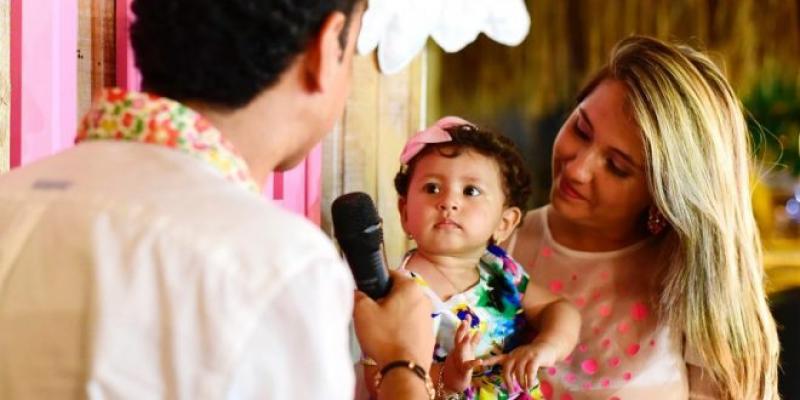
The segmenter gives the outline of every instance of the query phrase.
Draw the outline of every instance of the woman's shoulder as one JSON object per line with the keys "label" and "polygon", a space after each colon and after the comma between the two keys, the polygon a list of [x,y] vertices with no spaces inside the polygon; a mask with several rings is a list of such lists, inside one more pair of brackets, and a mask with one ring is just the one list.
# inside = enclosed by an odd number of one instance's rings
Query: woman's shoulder
{"label": "woman's shoulder", "polygon": [[550,206],[546,205],[541,207],[528,211],[525,216],[521,225],[517,230],[517,234],[526,238],[540,238],[544,232],[547,211]]}
{"label": "woman's shoulder", "polygon": [[544,235],[544,231],[546,218],[547,205],[527,212],[520,227],[519,226],[510,239],[503,243],[503,247],[517,260],[524,265],[534,256]]}

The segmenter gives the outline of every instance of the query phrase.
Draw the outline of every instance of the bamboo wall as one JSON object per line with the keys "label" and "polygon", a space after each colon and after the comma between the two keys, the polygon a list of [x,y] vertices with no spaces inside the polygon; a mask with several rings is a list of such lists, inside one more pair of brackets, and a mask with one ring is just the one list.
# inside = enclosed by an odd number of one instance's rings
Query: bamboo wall
{"label": "bamboo wall", "polygon": [[11,94],[10,87],[10,0],[0,0],[0,173],[7,171],[10,166],[10,98]]}
{"label": "bamboo wall", "polygon": [[489,120],[509,109],[519,110],[522,114],[534,117],[546,115],[571,102],[578,89],[590,73],[596,70],[606,61],[609,51],[619,39],[634,33],[681,41],[711,51],[718,61],[723,63],[730,80],[741,96],[746,96],[756,82],[767,73],[800,83],[800,0],[738,0],[734,1],[706,0],[567,0],[561,1],[527,0],[532,19],[531,33],[519,47],[510,48],[494,43],[483,37],[460,53],[442,56],[442,70],[447,77],[440,85],[442,108]]}

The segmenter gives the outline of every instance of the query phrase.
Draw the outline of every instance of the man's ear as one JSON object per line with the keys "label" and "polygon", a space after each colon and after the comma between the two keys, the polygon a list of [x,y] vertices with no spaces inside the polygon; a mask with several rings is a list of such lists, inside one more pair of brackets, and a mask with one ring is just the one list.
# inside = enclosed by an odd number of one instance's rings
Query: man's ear
{"label": "man's ear", "polygon": [[509,238],[521,221],[522,217],[522,211],[517,207],[510,207],[503,210],[499,223],[492,236],[494,243],[498,244],[504,242]]}
{"label": "man's ear", "polygon": [[309,43],[304,62],[305,84],[310,91],[324,91],[333,84],[337,76],[336,71],[343,66],[342,60],[346,49],[342,47],[339,39],[343,30],[348,27],[346,14],[337,11],[330,14],[326,17],[316,38]]}

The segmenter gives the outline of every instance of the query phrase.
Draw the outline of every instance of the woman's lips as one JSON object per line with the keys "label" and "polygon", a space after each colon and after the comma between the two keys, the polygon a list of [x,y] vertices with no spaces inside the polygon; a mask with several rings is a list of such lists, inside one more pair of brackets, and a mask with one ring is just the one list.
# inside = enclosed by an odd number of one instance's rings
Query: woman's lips
{"label": "woman's lips", "polygon": [[565,197],[569,199],[580,200],[586,200],[586,198],[582,195],[570,184],[563,178],[559,180],[559,192]]}

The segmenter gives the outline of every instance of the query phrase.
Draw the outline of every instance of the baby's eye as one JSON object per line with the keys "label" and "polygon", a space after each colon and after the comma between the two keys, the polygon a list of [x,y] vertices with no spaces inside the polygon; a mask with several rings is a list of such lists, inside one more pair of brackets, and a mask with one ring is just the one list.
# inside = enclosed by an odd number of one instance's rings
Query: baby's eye
{"label": "baby's eye", "polygon": [[464,195],[468,196],[473,197],[477,196],[481,194],[481,190],[474,186],[468,186],[463,190]]}
{"label": "baby's eye", "polygon": [[438,185],[438,184],[430,182],[423,185],[423,191],[426,193],[430,194],[434,194],[439,193],[440,189]]}

